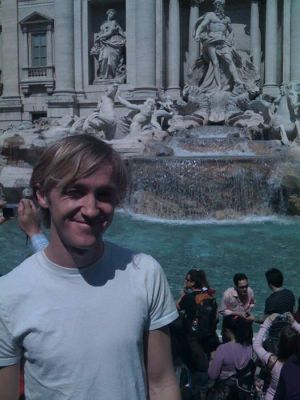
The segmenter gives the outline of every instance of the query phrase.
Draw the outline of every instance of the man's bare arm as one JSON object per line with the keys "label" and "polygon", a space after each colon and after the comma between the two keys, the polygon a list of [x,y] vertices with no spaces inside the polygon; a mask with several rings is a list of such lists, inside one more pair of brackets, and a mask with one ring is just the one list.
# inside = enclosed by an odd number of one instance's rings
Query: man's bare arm
{"label": "man's bare arm", "polygon": [[145,338],[146,362],[146,367],[148,383],[149,396],[150,400],[180,400],[180,393],[173,366],[172,361],[170,340],[169,333],[169,329],[165,327],[157,330],[149,331]]}
{"label": "man's bare arm", "polygon": [[19,372],[20,368],[19,364],[0,368],[0,400],[17,400],[19,396]]}
{"label": "man's bare arm", "polygon": [[195,39],[196,41],[200,41],[200,36],[201,34],[205,29],[211,21],[210,18],[209,13],[203,17],[201,17],[195,22],[193,31],[192,35]]}

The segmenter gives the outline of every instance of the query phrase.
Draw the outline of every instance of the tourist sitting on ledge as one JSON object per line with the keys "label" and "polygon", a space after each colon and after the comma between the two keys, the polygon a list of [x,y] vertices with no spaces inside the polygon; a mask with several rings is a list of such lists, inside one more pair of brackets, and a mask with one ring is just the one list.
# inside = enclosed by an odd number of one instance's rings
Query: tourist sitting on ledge
{"label": "tourist sitting on ledge", "polygon": [[255,304],[254,294],[252,289],[249,287],[248,280],[247,276],[243,273],[238,273],[233,276],[234,287],[229,288],[224,292],[220,308],[219,313],[224,316],[232,315],[236,315],[252,321],[254,320],[253,315],[252,317],[251,312]]}

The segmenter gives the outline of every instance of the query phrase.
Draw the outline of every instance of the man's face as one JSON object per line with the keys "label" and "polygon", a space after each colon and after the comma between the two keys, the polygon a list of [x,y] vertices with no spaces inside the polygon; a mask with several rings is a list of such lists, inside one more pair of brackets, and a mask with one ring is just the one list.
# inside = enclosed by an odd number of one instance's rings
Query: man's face
{"label": "man's face", "polygon": [[239,296],[246,296],[247,294],[248,285],[248,281],[247,279],[243,279],[243,280],[238,281],[238,283],[236,287],[237,292]]}
{"label": "man's face", "polygon": [[94,173],[87,177],[79,179],[69,186],[62,190],[55,187],[46,195],[39,195],[39,201],[41,206],[49,209],[51,216],[51,240],[56,246],[58,251],[61,246],[71,252],[81,250],[95,250],[102,245],[101,237],[104,232],[111,223],[117,199],[117,189],[112,177],[112,167],[108,165],[104,165]]}
{"label": "man's face", "polygon": [[224,6],[222,2],[215,2],[215,12],[218,13],[223,14],[224,12]]}

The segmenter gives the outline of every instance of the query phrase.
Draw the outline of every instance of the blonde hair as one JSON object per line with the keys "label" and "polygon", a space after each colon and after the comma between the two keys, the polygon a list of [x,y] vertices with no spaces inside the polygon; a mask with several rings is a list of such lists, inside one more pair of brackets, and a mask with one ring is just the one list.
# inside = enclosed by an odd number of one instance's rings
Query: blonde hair
{"label": "blonde hair", "polygon": [[[79,179],[89,176],[105,165],[110,165],[112,168],[112,175],[117,188],[117,203],[124,199],[126,193],[127,183],[127,178],[125,166],[117,152],[113,150],[111,146],[104,142],[90,135],[78,135],[66,137],[56,142],[46,149],[35,166],[31,178],[30,185],[33,191],[34,198],[37,202],[36,191],[41,189],[46,195],[55,187],[62,191]],[[41,209],[43,222],[46,227],[50,227],[50,214],[48,209]]]}

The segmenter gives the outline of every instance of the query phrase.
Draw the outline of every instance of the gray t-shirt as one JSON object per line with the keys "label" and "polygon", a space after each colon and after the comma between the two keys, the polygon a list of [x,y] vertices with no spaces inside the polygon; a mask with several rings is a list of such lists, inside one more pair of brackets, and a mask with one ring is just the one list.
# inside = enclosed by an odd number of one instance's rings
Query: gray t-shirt
{"label": "gray t-shirt", "polygon": [[25,359],[25,384],[27,400],[39,400],[43,399],[60,400],[70,399],[83,400],[118,400],[122,399],[139,400],[146,399],[143,348],[143,336],[145,331],[161,328],[176,319],[177,312],[165,276],[159,264],[150,256],[143,254],[136,254],[105,241],[105,250],[101,259],[95,264],[85,268],[65,268],[52,263],[42,251],[29,258],[8,274],[0,279],[0,366],[12,365],[18,362],[23,351]]}

